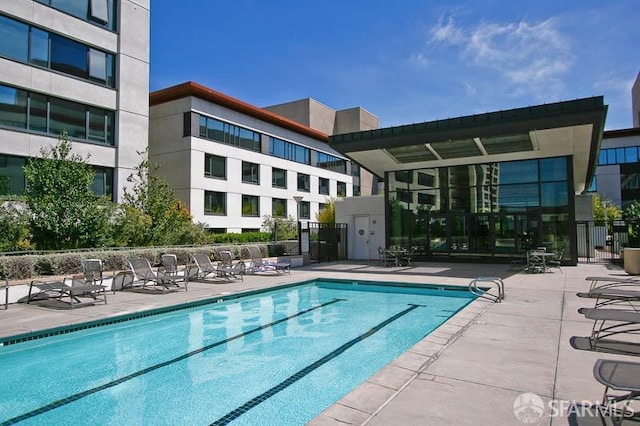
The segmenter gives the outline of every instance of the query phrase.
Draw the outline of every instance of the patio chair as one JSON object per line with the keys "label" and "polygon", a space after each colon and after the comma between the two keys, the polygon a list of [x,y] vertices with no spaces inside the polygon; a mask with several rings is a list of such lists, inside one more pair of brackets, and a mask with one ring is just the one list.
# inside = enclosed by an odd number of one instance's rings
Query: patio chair
{"label": "patio chair", "polygon": [[177,257],[175,254],[161,254],[163,272],[177,281],[187,281],[191,278],[193,278],[193,275],[189,276],[189,272],[192,269],[187,266],[181,270],[179,267]]}
{"label": "patio chair", "polygon": [[[148,259],[144,258],[129,258],[128,262],[131,269],[135,275],[137,280],[142,283],[142,288],[144,289],[148,283],[149,283],[162,289],[163,293],[168,290],[181,288],[181,287],[177,280],[169,274],[163,271],[154,272]],[[187,290],[188,282],[183,280],[185,290]]]}
{"label": "patio chair", "polygon": [[84,279],[86,284],[102,284],[103,280],[103,265],[101,259],[83,259],[81,261]]}
{"label": "patio chair", "polygon": [[195,278],[203,280],[209,277],[214,278],[220,278],[227,282],[229,281],[230,277],[228,273],[211,262],[211,260],[207,254],[201,253],[192,253],[190,256],[194,263],[196,268]]}
{"label": "patio chair", "polygon": [[[33,301],[52,299],[56,299],[59,301],[64,302],[63,298],[68,297],[68,303],[71,310],[75,307],[91,305],[100,302],[107,304],[106,290],[106,286],[102,285],[86,284],[82,276],[77,276],[77,278],[66,278],[61,281],[52,281],[48,282],[44,281],[32,280],[29,286],[29,290],[26,299],[27,304]],[[80,297],[87,297],[93,299],[88,302],[80,300]],[[40,291],[33,293],[34,288]]]}
{"label": "patio chair", "polygon": [[586,281],[590,281],[590,291],[596,289],[600,289],[612,287],[635,286],[640,286],[640,276],[636,277],[616,276],[592,276],[584,278]]}
{"label": "patio chair", "polygon": [[588,292],[580,292],[576,294],[578,297],[595,299],[595,308],[600,308],[607,305],[615,305],[623,303],[627,303],[630,310],[634,310],[637,308],[634,302],[640,302],[640,287],[636,290],[612,287],[605,288],[598,288],[591,290]]}
{"label": "patio chair", "polygon": [[233,261],[233,257],[231,252],[227,250],[223,250],[219,252],[220,259],[219,268],[227,273],[230,278],[239,279],[243,282],[243,277],[246,267],[245,262],[239,261],[234,264]]}
{"label": "patio chair", "polygon": [[246,268],[246,273],[271,272],[276,272],[278,275],[281,272],[288,272],[290,275],[290,262],[275,262],[263,260],[261,252],[259,248],[255,246],[247,246],[248,252],[249,250],[250,260]]}
{"label": "patio chair", "polygon": [[600,340],[613,336],[622,335],[634,335],[640,333],[640,312],[620,309],[600,308],[581,308],[577,311],[587,318],[594,321],[591,337],[596,345]]}

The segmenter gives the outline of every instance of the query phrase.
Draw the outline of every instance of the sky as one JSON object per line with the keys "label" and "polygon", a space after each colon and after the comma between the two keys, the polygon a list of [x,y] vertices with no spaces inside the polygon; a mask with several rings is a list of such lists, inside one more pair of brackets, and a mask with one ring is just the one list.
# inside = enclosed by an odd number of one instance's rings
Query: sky
{"label": "sky", "polygon": [[640,70],[640,2],[636,0],[535,0],[458,1],[418,0],[162,0],[151,0],[151,20],[150,89],[154,91],[188,81],[193,81],[259,107],[311,97],[336,110],[360,106],[377,116],[382,127],[422,122],[602,95],[609,108],[605,128],[609,130],[632,127],[631,88]]}

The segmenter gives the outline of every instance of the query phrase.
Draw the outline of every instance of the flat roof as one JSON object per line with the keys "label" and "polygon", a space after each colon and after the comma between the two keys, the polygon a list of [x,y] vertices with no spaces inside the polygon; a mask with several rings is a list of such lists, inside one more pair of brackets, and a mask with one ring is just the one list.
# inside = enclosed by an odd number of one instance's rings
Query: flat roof
{"label": "flat roof", "polygon": [[190,81],[150,93],[149,98],[149,102],[150,106],[154,106],[175,100],[187,97],[195,97],[213,103],[278,126],[326,143],[328,142],[328,135],[283,116],[250,104],[209,88],[193,81]]}
{"label": "flat roof", "polygon": [[329,144],[335,149],[381,177],[388,171],[505,161],[573,155],[575,189],[578,194],[583,191],[595,172],[597,156],[602,140],[607,109],[602,96],[574,100],[413,124],[329,136]]}

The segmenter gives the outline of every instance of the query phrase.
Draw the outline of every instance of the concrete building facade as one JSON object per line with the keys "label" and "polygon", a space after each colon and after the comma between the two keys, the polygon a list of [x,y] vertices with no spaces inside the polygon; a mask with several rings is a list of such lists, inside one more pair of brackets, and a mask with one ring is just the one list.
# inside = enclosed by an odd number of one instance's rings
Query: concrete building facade
{"label": "concrete building facade", "polygon": [[0,175],[5,176],[5,192],[20,195],[25,185],[22,167],[28,158],[40,156],[41,148],[56,144],[60,132],[65,131],[73,141],[72,151],[88,158],[96,173],[94,189],[97,193],[109,195],[116,201],[121,201],[127,178],[141,160],[137,152],[146,150],[148,140],[148,120],[150,0],[78,0],[71,2],[58,2],[50,0],[14,0],[0,2]]}
{"label": "concrete building facade", "polygon": [[636,200],[640,200],[640,126],[635,128],[605,131],[601,148],[599,152],[597,170],[588,192],[596,192],[602,200],[609,200],[616,204],[619,208],[623,209]]}
{"label": "concrete building facade", "polygon": [[189,209],[195,221],[203,223],[214,232],[247,232],[260,230],[265,216],[292,216],[304,221],[315,221],[317,213],[330,198],[352,195],[351,162],[327,144],[327,134],[275,113],[246,103],[193,82],[189,82],[151,93],[150,98],[150,130],[149,151],[151,160],[160,165],[159,173],[166,178],[178,197]]}
{"label": "concrete building facade", "polygon": [[[304,125],[330,135],[377,129],[379,125],[379,118],[362,107],[357,107],[340,110],[335,110],[311,98],[307,98],[281,104],[264,107],[265,109],[294,120]],[[352,167],[352,173],[354,181],[353,194],[359,196],[376,195],[379,191],[380,181],[376,175],[354,163]]]}

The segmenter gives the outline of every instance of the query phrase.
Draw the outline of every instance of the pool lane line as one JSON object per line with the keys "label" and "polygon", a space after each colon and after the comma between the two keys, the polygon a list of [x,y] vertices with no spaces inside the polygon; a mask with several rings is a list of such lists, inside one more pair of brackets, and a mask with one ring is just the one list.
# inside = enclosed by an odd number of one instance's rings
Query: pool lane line
{"label": "pool lane line", "polygon": [[251,409],[283,390],[337,356],[341,354],[356,344],[366,339],[391,323],[419,307],[423,307],[426,305],[409,304],[409,308],[402,311],[387,319],[364,333],[349,341],[313,363],[295,373],[291,376],[272,388],[248,401],[244,404],[228,413],[219,419],[210,424],[212,426],[221,426],[226,425],[239,417]]}
{"label": "pool lane line", "polygon": [[333,300],[298,312],[289,316],[252,329],[237,335],[215,342],[172,359],[146,368],[130,374],[121,378],[53,402],[46,405],[13,418],[3,421],[0,426],[12,425],[76,401],[92,394],[105,390],[158,369],[175,363],[237,339],[248,335],[274,326],[313,311],[348,299],[334,298]]}

